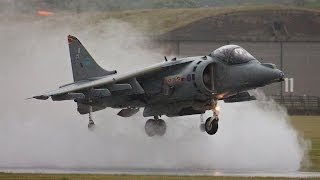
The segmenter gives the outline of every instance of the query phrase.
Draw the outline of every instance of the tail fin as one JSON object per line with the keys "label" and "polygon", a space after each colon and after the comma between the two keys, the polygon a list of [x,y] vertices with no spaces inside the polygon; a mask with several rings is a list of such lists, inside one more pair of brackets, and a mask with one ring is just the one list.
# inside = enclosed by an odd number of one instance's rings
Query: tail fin
{"label": "tail fin", "polygon": [[71,62],[73,74],[73,78],[75,82],[77,81],[84,80],[96,77],[111,75],[116,73],[116,71],[109,71],[105,70],[98,65],[85,48],[77,38],[73,36],[69,35],[68,38],[69,47]]}

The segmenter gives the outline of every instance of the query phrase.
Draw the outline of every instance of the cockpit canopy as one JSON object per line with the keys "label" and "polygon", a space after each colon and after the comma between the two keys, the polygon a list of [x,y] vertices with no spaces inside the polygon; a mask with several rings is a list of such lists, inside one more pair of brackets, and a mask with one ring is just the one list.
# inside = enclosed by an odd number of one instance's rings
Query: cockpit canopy
{"label": "cockpit canopy", "polygon": [[228,64],[240,64],[248,62],[255,59],[251,54],[241,47],[236,45],[227,45],[217,49],[213,52],[210,55],[218,58]]}

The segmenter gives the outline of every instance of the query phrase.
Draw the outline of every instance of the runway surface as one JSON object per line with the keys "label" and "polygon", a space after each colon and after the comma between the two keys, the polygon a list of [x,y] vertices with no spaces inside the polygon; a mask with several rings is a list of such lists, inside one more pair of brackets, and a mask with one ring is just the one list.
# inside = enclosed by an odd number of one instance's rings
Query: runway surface
{"label": "runway surface", "polygon": [[0,168],[0,172],[11,173],[42,173],[65,174],[117,174],[140,175],[166,175],[189,176],[225,176],[248,177],[284,177],[301,178],[305,178],[320,177],[320,172],[301,172],[297,171],[293,172],[286,172],[282,171],[277,172],[257,171],[233,170],[221,170],[199,169],[128,169],[124,168],[116,169],[106,169],[98,168],[94,169],[80,168],[48,168]]}

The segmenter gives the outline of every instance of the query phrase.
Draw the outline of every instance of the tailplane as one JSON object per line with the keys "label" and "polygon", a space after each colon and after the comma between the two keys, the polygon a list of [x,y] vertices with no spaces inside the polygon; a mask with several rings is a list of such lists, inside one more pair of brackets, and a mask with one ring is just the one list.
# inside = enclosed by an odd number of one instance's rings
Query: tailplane
{"label": "tailplane", "polygon": [[89,80],[87,79],[97,78],[103,76],[111,75],[116,73],[116,71],[108,71],[99,66],[81,43],[76,37],[69,35],[68,38],[69,48],[71,61],[73,76],[74,81]]}

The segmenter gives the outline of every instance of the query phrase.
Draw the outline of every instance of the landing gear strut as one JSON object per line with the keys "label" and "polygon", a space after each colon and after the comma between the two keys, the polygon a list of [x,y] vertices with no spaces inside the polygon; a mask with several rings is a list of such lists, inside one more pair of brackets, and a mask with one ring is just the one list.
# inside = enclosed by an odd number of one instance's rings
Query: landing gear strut
{"label": "landing gear strut", "polygon": [[95,126],[95,124],[92,118],[92,106],[89,106],[89,119],[88,128],[89,130],[93,130]]}
{"label": "landing gear strut", "polygon": [[146,134],[150,137],[157,135],[158,136],[163,136],[166,132],[166,124],[164,120],[158,118],[160,117],[156,116],[155,115],[154,119],[151,119],[147,120],[146,124],[145,125],[145,130]]}

